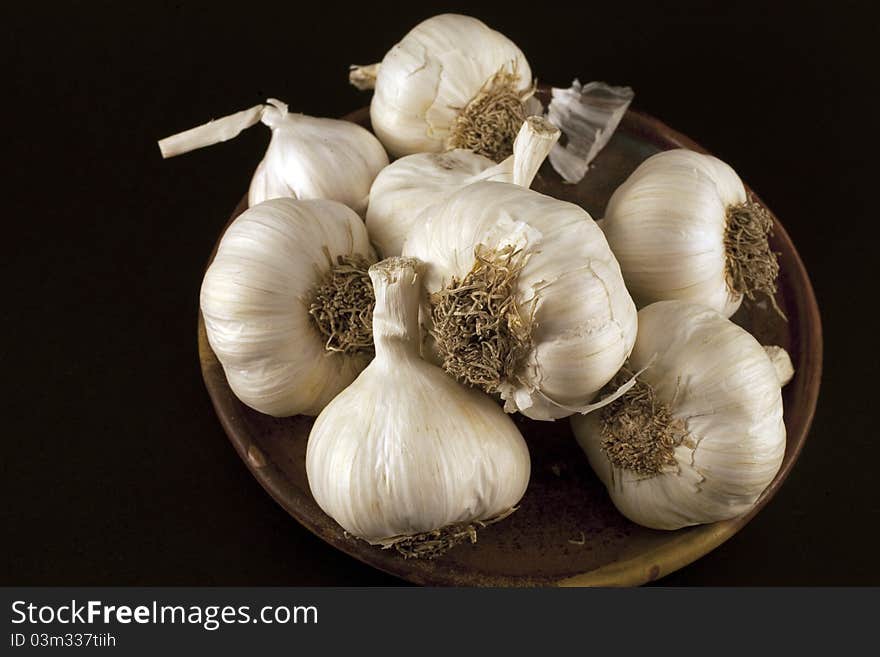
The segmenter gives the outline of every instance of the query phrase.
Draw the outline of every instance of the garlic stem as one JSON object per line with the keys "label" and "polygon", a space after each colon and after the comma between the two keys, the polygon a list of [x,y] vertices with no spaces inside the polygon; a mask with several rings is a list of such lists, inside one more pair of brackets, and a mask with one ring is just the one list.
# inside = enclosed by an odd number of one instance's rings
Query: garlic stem
{"label": "garlic stem", "polygon": [[181,133],[162,139],[158,143],[163,158],[167,159],[184,153],[231,139],[235,137],[242,131],[256,124],[261,120],[265,106],[258,105],[222,118],[214,120]]}
{"label": "garlic stem", "polygon": [[793,377],[795,371],[790,357],[788,353],[784,348],[777,346],[764,346],[764,350],[771,361],[774,367],[780,386],[784,386],[788,384]]}
{"label": "garlic stem", "polygon": [[358,65],[350,65],[349,82],[361,91],[374,89],[380,65],[380,62],[362,66]]}
{"label": "garlic stem", "polygon": [[372,265],[368,272],[373,284],[375,303],[373,318],[373,337],[377,360],[394,352],[404,352],[419,358],[420,334],[418,321],[420,300],[420,287],[417,283],[419,274],[420,264],[419,259],[408,257],[391,257]]}
{"label": "garlic stem", "polygon": [[512,182],[517,185],[526,188],[530,186],[542,164],[558,140],[561,134],[560,130],[545,118],[538,116],[529,116],[524,121],[518,133],[513,146],[513,153],[506,159],[477,176],[481,180],[493,180],[497,176],[510,180],[507,176],[512,172]]}
{"label": "garlic stem", "polygon": [[560,130],[546,119],[538,116],[531,116],[526,119],[515,140],[513,157],[514,161],[513,176],[513,183],[526,188],[530,186],[540,167],[561,135]]}
{"label": "garlic stem", "polygon": [[226,141],[235,137],[244,130],[260,122],[271,128],[288,115],[288,106],[280,100],[269,98],[266,105],[258,105],[222,118],[211,121],[181,133],[163,139],[158,142],[163,158],[167,159],[187,152]]}
{"label": "garlic stem", "polygon": [[263,111],[261,117],[261,122],[268,127],[273,128],[281,121],[287,117],[288,113],[288,105],[281,101],[273,98],[269,98],[263,107]]}

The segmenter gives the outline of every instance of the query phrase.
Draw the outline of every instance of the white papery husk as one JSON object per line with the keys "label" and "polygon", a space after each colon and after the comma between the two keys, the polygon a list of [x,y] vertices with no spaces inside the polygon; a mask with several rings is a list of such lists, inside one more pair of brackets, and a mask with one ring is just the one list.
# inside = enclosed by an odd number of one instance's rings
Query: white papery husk
{"label": "white papery husk", "polygon": [[289,112],[286,104],[270,98],[265,105],[259,105],[163,140],[159,143],[165,158],[236,137],[244,129],[261,122],[272,129],[272,139],[252,178],[248,194],[249,207],[273,198],[328,199],[341,202],[363,216],[366,210],[370,187],[379,171],[388,164],[388,156],[378,139],[366,129],[349,121],[315,117]]}
{"label": "white papery husk", "polygon": [[542,420],[557,419],[587,409],[594,396],[616,374],[629,355],[636,337],[636,308],[625,287],[619,268],[603,234],[587,212],[578,206],[511,184],[496,182],[478,182],[460,190],[434,209],[426,221],[414,228],[403,249],[405,255],[417,257],[426,263],[425,286],[430,294],[449,286],[453,278],[462,279],[473,269],[477,247],[497,252],[510,244],[521,251],[526,260],[516,282],[515,299],[521,315],[531,318],[532,349],[515,375],[502,385],[500,392],[508,412],[518,411],[531,418]]}
{"label": "white papery husk", "polygon": [[576,78],[570,88],[551,88],[551,100],[547,109],[547,119],[559,128],[566,137],[565,145],[557,144],[550,154],[550,162],[566,183],[575,184],[581,181],[588,171],[590,164],[611,139],[634,96],[634,92],[628,87],[615,87],[602,82],[591,82],[583,85]]}
{"label": "white papery husk", "polygon": [[310,295],[340,256],[358,255],[373,261],[373,253],[363,221],[351,209],[335,201],[276,199],[257,204],[240,215],[227,229],[203,281],[200,301],[209,343],[225,371],[231,389],[242,402],[259,411],[273,416],[316,415],[332,398],[353,381],[370,360],[371,354],[330,352],[325,349],[326,342],[309,313]]}
{"label": "white papery husk", "polygon": [[728,207],[745,203],[748,199],[743,183],[732,168],[717,158],[683,149],[660,152],[645,160],[613,194],[607,206],[602,228],[618,260],[629,290],[639,307],[661,300],[676,299],[703,304],[729,317],[739,308],[744,295],[731,289],[726,280],[726,250],[724,241]]}
{"label": "white papery husk", "polygon": [[674,451],[675,464],[654,475],[642,475],[612,465],[602,447],[602,420],[600,414],[572,417],[572,428],[592,467],[607,488],[614,505],[631,521],[651,528],[672,530],[691,525],[729,519],[749,511],[772,480],[782,464],[786,441],[780,379],[768,353],[749,333],[715,311],[679,300],[653,303],[639,311],[639,335],[629,360],[631,369],[640,369],[653,360],[638,379],[652,387],[659,402],[685,423],[686,435]]}
{"label": "white papery husk", "polygon": [[390,258],[370,268],[376,299],[373,325],[376,356],[369,366],[319,414],[311,431],[306,452],[306,469],[311,492],[319,506],[348,532],[373,544],[391,545],[400,539],[456,524],[491,520],[512,510],[525,492],[531,471],[527,446],[515,425],[488,396],[458,384],[437,367],[420,359],[418,318],[420,295],[419,264],[414,259]]}
{"label": "white papery husk", "polygon": [[495,75],[502,71],[515,77],[514,90],[526,95],[532,87],[531,69],[522,52],[511,40],[472,17],[455,14],[442,14],[427,19],[416,26],[386,54],[378,68],[370,113],[373,129],[389,152],[396,157],[421,152],[441,152],[447,150],[447,139],[456,117],[484,88]]}
{"label": "white papery husk", "polygon": [[482,180],[488,180],[513,183],[528,187],[550,150],[559,138],[560,131],[542,117],[528,117],[524,123],[514,143],[514,153],[499,164],[486,157],[463,149],[457,149],[443,153],[418,153],[400,158],[383,169],[376,178],[371,189],[366,221],[372,242],[384,257],[400,255],[405,240],[412,228],[422,220],[422,215],[435,205],[459,189]]}

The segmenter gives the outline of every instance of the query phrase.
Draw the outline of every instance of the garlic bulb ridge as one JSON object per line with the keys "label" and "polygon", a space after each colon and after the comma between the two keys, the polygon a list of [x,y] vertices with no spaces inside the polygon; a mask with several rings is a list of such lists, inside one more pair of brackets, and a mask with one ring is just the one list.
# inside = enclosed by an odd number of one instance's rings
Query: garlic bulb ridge
{"label": "garlic bulb ridge", "polygon": [[362,220],[347,206],[328,200],[273,199],[253,206],[237,218],[227,229],[202,283],[200,303],[209,343],[223,367],[232,390],[241,401],[259,411],[275,416],[314,415],[357,376],[372,358],[369,321],[372,313],[372,290],[365,271],[375,259]]}
{"label": "garlic bulb ridge", "polygon": [[779,347],[766,350],[749,333],[710,308],[680,301],[665,301],[652,304],[639,311],[639,333],[628,364],[631,370],[643,369],[634,388],[596,414],[572,417],[572,428],[598,477],[603,481],[616,507],[633,522],[656,529],[671,529],[732,518],[750,510],[781,467],[785,446],[781,385],[789,376],[790,360]]}
{"label": "garlic bulb ridge", "polygon": [[286,104],[270,98],[266,103],[208,123],[158,142],[164,158],[170,157],[235,137],[244,129],[261,122],[272,129],[272,139],[252,178],[248,194],[248,201],[250,206],[275,198],[328,199],[342,202],[363,216],[366,209],[370,186],[380,170],[388,164],[388,157],[380,142],[366,129],[348,121],[315,117],[289,112]]}
{"label": "garlic bulb ridge", "polygon": [[613,194],[606,209],[603,230],[619,262],[629,290],[640,307],[659,300],[676,299],[700,303],[729,316],[737,310],[744,296],[754,300],[757,293],[766,295],[777,310],[775,297],[778,263],[767,241],[773,222],[764,208],[748,198],[744,185],[732,168],[717,158],[683,149],[660,152],[645,160]]}
{"label": "garlic bulb ridge", "polygon": [[636,338],[636,311],[613,255],[599,227],[582,208],[512,184],[483,181],[462,188],[433,210],[427,220],[415,227],[404,245],[404,253],[426,262],[425,287],[431,295],[431,310],[424,315],[432,339],[430,347],[447,370],[464,382],[501,395],[509,412],[518,411],[533,419],[555,419],[582,410],[623,365]]}
{"label": "garlic bulb ridge", "polygon": [[373,327],[376,356],[369,366],[320,413],[310,434],[305,458],[310,489],[318,505],[350,533],[375,545],[394,546],[407,556],[434,556],[460,541],[471,539],[476,528],[509,514],[524,494],[529,478],[530,462],[525,442],[513,423],[489,397],[459,384],[419,356],[420,263],[412,258],[389,258],[369,268],[376,298]]}

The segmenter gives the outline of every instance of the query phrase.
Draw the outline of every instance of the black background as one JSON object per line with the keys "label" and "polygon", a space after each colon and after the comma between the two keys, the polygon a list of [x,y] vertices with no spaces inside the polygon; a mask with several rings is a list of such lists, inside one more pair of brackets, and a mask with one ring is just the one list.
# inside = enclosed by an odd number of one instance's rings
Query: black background
{"label": "black background", "polygon": [[218,233],[243,192],[268,140],[266,130],[254,127],[232,142],[162,162],[155,140],[274,96],[311,115],[339,116],[369,101],[346,83],[347,64],[376,62],[415,22],[442,11],[470,12],[515,40],[542,81],[557,85],[598,79],[635,88],[634,108],[653,114],[729,162],[782,219],[812,276],[825,326],[825,370],[817,415],[801,458],[777,496],[744,530],[705,558],[660,581],[666,585],[880,584],[875,562],[880,509],[874,474],[880,450],[876,433],[876,287],[877,237],[874,133],[877,129],[871,86],[877,61],[878,24],[853,3],[579,3],[577,12],[565,3],[496,4],[411,2],[398,5],[300,3],[149,3],[70,3],[1,10],[3,115],[2,332],[0,355],[2,414],[0,584],[159,585],[392,585],[401,583],[334,550],[299,526],[261,489],[236,455],[213,412],[199,372],[195,330],[201,273]]}

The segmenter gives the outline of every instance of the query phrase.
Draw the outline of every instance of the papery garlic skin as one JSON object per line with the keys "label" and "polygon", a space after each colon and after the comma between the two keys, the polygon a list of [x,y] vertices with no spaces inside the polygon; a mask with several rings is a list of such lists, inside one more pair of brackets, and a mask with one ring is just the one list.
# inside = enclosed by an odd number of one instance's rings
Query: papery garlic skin
{"label": "papery garlic skin", "polygon": [[520,49],[506,37],[475,18],[454,14],[442,14],[428,19],[417,25],[385,55],[378,69],[370,112],[373,129],[390,154],[396,157],[419,152],[441,152],[447,150],[447,138],[455,118],[498,72],[502,70],[517,76],[516,89],[524,94],[532,87],[532,74],[528,63]]}
{"label": "papery garlic skin", "polygon": [[715,157],[683,149],[676,149],[656,154],[645,160],[613,194],[606,209],[603,226],[606,237],[620,264],[628,288],[639,307],[661,300],[676,299],[702,304],[730,317],[742,303],[743,295],[729,287],[726,277],[726,250],[724,240],[727,208],[748,202],[748,198],[743,183],[731,167]]}
{"label": "papery garlic skin", "polygon": [[306,469],[311,492],[319,506],[348,532],[371,543],[389,545],[402,538],[460,523],[492,519],[513,509],[526,490],[531,471],[527,446],[515,425],[488,396],[458,384],[438,368],[420,359],[418,318],[420,295],[419,262],[410,258],[390,258],[370,268],[376,297],[373,325],[376,357],[357,379],[326,406],[316,420],[309,437],[306,455]]}
{"label": "papery garlic skin", "polygon": [[348,385],[369,362],[371,355],[327,352],[324,339],[309,313],[309,295],[339,256],[359,255],[372,261],[373,254],[362,219],[349,208],[336,201],[273,199],[251,207],[233,221],[220,241],[216,256],[206,272],[201,289],[200,303],[209,343],[223,367],[231,389],[242,402],[259,411],[273,416],[316,415],[332,398]]}
{"label": "papery garlic skin", "polygon": [[498,182],[478,182],[458,191],[433,210],[430,217],[412,231],[404,246],[404,254],[425,261],[425,287],[430,294],[448,287],[453,278],[463,279],[474,265],[477,246],[497,251],[510,244],[528,256],[516,282],[516,303],[523,313],[532,316],[532,349],[513,379],[504,384],[500,392],[508,412],[518,411],[532,419],[547,420],[566,417],[586,405],[605,384],[616,374],[629,355],[636,337],[636,308],[625,287],[619,267],[600,229],[583,208],[515,185]]}
{"label": "papery garlic skin", "polygon": [[675,465],[655,475],[640,475],[612,464],[602,447],[602,421],[599,413],[571,418],[572,427],[595,472],[604,483],[616,507],[629,519],[646,527],[668,530],[735,517],[750,510],[778,472],[784,455],[786,439],[780,381],[773,363],[765,350],[748,332],[709,308],[679,301],[662,301],[639,310],[639,335],[629,360],[631,370],[646,368],[638,377],[654,389],[658,401],[666,405],[674,417],[684,420],[687,434],[673,450]]}
{"label": "papery garlic skin", "polygon": [[442,153],[417,153],[397,159],[378,174],[372,186],[366,216],[366,224],[374,245],[383,257],[400,255],[406,238],[413,226],[419,222],[421,213],[447,195],[478,179],[484,172],[498,165],[490,159],[462,148]]}
{"label": "papery garlic skin", "polygon": [[547,118],[561,129],[567,138],[564,146],[557,144],[550,154],[550,161],[553,167],[567,183],[578,184],[585,176],[592,161],[611,139],[634,96],[633,90],[628,87],[614,87],[601,82],[593,82],[583,85],[576,78],[570,88],[551,88],[552,99],[547,109]]}
{"label": "papery garlic skin", "polygon": [[233,138],[243,130],[261,122],[272,129],[272,138],[265,154],[253,175],[248,194],[249,207],[274,198],[327,199],[343,203],[362,216],[366,210],[370,187],[379,171],[388,164],[388,156],[378,139],[366,129],[349,121],[314,117],[289,112],[286,103],[270,98],[265,105],[259,105],[159,141],[163,157],[167,158]]}
{"label": "papery garlic skin", "polygon": [[422,220],[423,213],[459,189],[482,180],[516,183],[526,187],[530,185],[542,163],[558,139],[561,132],[545,119],[534,116],[526,119],[514,144],[514,154],[497,164],[487,157],[462,149],[457,149],[442,153],[418,153],[400,158],[382,170],[372,185],[366,223],[372,241],[383,257],[401,254],[404,241],[414,226]]}

